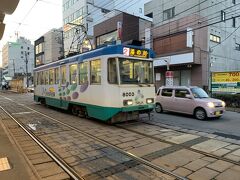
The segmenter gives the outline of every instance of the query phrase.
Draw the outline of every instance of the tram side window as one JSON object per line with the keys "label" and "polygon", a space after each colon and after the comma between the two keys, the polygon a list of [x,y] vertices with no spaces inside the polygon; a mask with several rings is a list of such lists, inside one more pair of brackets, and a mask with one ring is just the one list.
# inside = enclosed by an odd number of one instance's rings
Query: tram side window
{"label": "tram side window", "polygon": [[88,62],[83,62],[85,63],[80,63],[79,66],[79,84],[87,84],[88,82]]}
{"label": "tram side window", "polygon": [[43,74],[44,76],[43,72],[44,71],[40,72],[40,84],[43,85],[44,85],[44,78]]}
{"label": "tram side window", "polygon": [[108,60],[108,82],[111,84],[118,84],[117,75],[116,59],[111,58],[111,59]]}
{"label": "tram side window", "polygon": [[37,72],[37,85],[41,85],[41,80],[40,77],[41,79],[40,72]]}
{"label": "tram side window", "polygon": [[59,84],[59,68],[55,68],[54,71],[54,80],[55,80],[54,84]]}
{"label": "tram side window", "polygon": [[77,82],[77,64],[73,64],[71,65],[70,66],[70,75],[69,73],[70,77],[70,84],[76,84]]}
{"label": "tram side window", "polygon": [[54,84],[54,69],[50,69],[49,72],[49,84],[52,85]]}
{"label": "tram side window", "polygon": [[61,66],[60,68],[61,76],[61,84],[66,84],[66,64],[65,66]]}
{"label": "tram side window", "polygon": [[47,70],[45,71],[44,72],[45,76],[44,74],[45,84],[46,85],[50,84],[49,83],[49,71]]}
{"label": "tram side window", "polygon": [[99,60],[95,60],[91,61],[91,84],[101,84],[101,61]]}
{"label": "tram side window", "polygon": [[38,80],[37,81],[38,77],[38,73],[36,72],[34,72],[34,88],[37,84]]}

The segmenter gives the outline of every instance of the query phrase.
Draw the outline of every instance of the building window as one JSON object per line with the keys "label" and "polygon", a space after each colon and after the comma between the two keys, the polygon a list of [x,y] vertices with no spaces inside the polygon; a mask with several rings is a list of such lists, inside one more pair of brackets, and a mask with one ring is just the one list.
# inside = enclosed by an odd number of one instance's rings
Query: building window
{"label": "building window", "polygon": [[235,4],[236,4],[236,0],[232,0],[232,3]]}
{"label": "building window", "polygon": [[36,45],[35,49],[35,53],[38,54],[42,52],[43,52],[43,43]]}
{"label": "building window", "polygon": [[21,49],[23,49],[23,46],[21,46]]}
{"label": "building window", "polygon": [[225,21],[226,19],[226,12],[222,10],[221,13],[221,21]]}
{"label": "building window", "polygon": [[218,43],[222,42],[221,41],[221,37],[211,34],[210,35],[210,41]]}
{"label": "building window", "polygon": [[142,8],[139,8],[139,13],[142,13]]}
{"label": "building window", "polygon": [[77,82],[77,64],[74,64],[70,65],[70,84],[76,84]]}
{"label": "building window", "polygon": [[91,68],[91,84],[101,84],[101,61],[99,60],[93,60],[95,61],[91,61],[91,66],[90,64]]}
{"label": "building window", "polygon": [[117,31],[112,31],[114,32],[111,32],[107,34],[97,37],[97,41],[95,42],[97,42],[97,46],[99,46],[107,44],[114,44],[112,43],[116,42],[117,38],[118,34],[117,36]]}
{"label": "building window", "polygon": [[236,25],[236,18],[234,16],[232,19],[232,27],[234,27],[235,29]]}
{"label": "building window", "polygon": [[163,11],[163,20],[167,20],[173,18],[175,15],[175,7],[168,9]]}
{"label": "building window", "polygon": [[88,84],[88,62],[83,62],[85,63],[80,63],[79,66],[79,84]]}
{"label": "building window", "polygon": [[239,51],[240,51],[240,44],[238,43],[236,43],[236,45],[235,49]]}
{"label": "building window", "polygon": [[148,17],[150,18],[153,18],[153,13],[149,13],[149,14],[144,15]]}

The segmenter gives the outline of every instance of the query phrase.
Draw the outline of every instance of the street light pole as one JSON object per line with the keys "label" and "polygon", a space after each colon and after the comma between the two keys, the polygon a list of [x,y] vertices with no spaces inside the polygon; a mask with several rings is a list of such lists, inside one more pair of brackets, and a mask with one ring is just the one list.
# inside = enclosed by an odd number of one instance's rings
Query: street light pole
{"label": "street light pole", "polygon": [[212,80],[211,65],[211,54],[213,50],[210,48],[209,47],[208,60],[208,83],[209,87],[208,88],[210,96],[211,98],[212,96]]}

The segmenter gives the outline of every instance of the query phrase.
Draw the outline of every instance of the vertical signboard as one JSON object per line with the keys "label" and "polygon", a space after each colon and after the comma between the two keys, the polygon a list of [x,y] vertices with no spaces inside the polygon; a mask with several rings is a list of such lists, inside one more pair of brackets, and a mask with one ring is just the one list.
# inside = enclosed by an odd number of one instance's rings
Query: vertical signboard
{"label": "vertical signboard", "polygon": [[166,86],[173,86],[173,71],[166,71],[165,78],[166,76]]}
{"label": "vertical signboard", "polygon": [[145,31],[145,48],[146,48],[150,49],[151,47],[151,29],[150,28],[146,28]]}
{"label": "vertical signboard", "polygon": [[122,23],[123,22],[119,21],[117,23],[117,40],[120,40],[121,42],[122,36]]}
{"label": "vertical signboard", "polygon": [[186,41],[187,47],[192,48],[193,46],[193,32],[192,28],[187,28],[187,43]]}

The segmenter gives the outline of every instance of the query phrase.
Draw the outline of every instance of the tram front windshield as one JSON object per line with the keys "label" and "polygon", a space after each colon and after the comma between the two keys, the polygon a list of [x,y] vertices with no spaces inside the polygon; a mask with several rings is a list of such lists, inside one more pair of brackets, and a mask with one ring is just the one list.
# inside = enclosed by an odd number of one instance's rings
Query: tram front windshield
{"label": "tram front windshield", "polygon": [[153,64],[151,61],[143,60],[142,60],[119,58],[120,77],[121,84],[152,84],[153,82]]}

